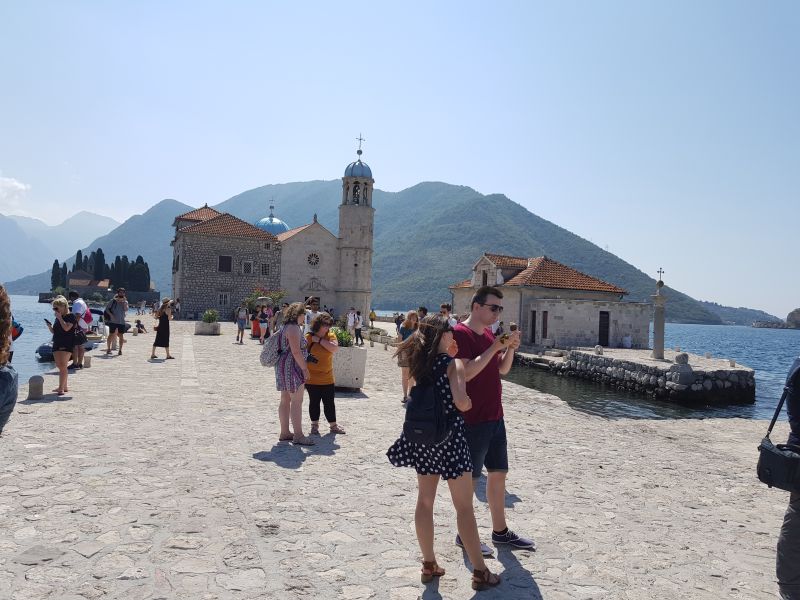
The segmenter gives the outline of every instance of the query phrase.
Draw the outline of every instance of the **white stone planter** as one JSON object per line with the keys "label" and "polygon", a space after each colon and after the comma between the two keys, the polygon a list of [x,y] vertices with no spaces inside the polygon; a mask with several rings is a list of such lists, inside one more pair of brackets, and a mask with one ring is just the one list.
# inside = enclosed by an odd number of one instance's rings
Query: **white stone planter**
{"label": "white stone planter", "polygon": [[353,388],[360,389],[363,385],[366,369],[367,349],[360,347],[340,347],[334,355],[334,370],[335,386],[340,387]]}
{"label": "white stone planter", "polygon": [[212,323],[208,323],[201,321],[195,322],[195,335],[220,335],[221,331],[220,324],[219,322]]}

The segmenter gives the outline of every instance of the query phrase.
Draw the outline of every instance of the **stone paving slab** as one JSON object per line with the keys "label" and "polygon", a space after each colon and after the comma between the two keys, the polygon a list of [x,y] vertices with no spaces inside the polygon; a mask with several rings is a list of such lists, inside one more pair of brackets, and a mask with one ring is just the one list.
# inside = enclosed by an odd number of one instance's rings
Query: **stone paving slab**
{"label": "stone paving slab", "polygon": [[[234,325],[224,324],[222,337],[192,336],[192,323],[173,323],[173,361],[147,362],[152,335],[131,337],[122,357],[103,358],[95,353],[93,367],[71,376],[69,396],[19,403],[0,442],[0,599],[254,599],[258,598],[389,599],[521,599],[774,598],[774,546],[788,496],[760,485],[754,475],[756,448],[767,423],[735,419],[683,420],[608,420],[573,411],[560,399],[509,383],[504,383],[511,466],[507,502],[511,527],[538,540],[537,552],[500,550],[490,565],[505,577],[500,589],[472,593],[464,554],[452,544],[456,521],[445,486],[441,486],[436,512],[438,556],[448,575],[428,587],[419,583],[419,552],[414,533],[415,477],[412,470],[392,468],[383,454],[402,428],[400,374],[382,345],[369,349],[366,385],[360,394],[339,394],[336,409],[348,435],[322,437],[315,448],[301,448],[277,442],[277,397],[272,370],[258,365],[258,344],[234,345]],[[481,490],[475,509],[484,540],[490,534],[488,508]],[[46,390],[55,386],[55,375],[46,375]]]}

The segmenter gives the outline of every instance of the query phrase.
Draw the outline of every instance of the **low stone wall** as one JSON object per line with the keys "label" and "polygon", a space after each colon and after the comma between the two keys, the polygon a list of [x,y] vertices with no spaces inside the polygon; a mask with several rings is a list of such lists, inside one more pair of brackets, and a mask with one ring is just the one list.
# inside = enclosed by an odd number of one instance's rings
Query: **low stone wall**
{"label": "low stone wall", "polygon": [[[595,354],[587,351],[570,350],[562,361],[550,361],[549,370],[559,375],[573,376],[672,401],[691,403],[755,403],[755,376],[753,370],[746,367],[718,368],[709,361],[697,360],[708,364],[691,365],[687,354],[677,354],[674,361],[631,360]],[[517,355],[516,362],[533,366],[534,357]],[[543,367],[540,361],[536,366]]]}

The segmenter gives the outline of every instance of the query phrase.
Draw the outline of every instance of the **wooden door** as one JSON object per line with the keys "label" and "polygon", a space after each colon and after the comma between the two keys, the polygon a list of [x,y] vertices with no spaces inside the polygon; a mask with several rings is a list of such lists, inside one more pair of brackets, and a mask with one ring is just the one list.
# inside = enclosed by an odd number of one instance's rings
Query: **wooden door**
{"label": "wooden door", "polygon": [[602,346],[609,346],[610,315],[608,311],[600,311],[599,316],[599,337],[598,344]]}

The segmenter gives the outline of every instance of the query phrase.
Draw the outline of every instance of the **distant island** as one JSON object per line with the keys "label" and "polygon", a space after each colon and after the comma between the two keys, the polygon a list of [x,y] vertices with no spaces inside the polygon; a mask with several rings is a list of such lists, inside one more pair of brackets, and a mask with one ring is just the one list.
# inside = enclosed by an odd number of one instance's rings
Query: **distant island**
{"label": "distant island", "polygon": [[717,303],[705,301],[699,301],[701,305],[711,312],[719,316],[723,324],[730,325],[751,326],[757,322],[766,324],[781,324],[785,322],[780,318],[760,310],[742,307],[734,307],[724,306]]}

